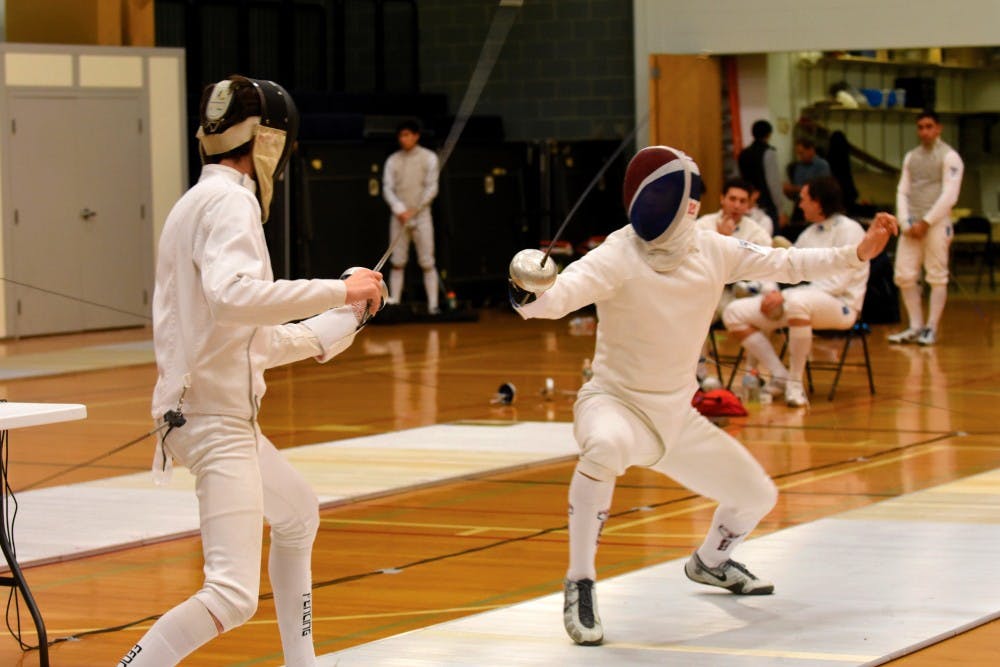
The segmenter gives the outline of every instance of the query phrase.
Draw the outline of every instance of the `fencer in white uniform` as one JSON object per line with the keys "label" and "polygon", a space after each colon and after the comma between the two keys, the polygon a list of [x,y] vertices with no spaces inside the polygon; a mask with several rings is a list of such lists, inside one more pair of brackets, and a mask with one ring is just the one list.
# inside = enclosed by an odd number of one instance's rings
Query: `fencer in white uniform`
{"label": "fencer in white uniform", "polygon": [[[903,229],[896,250],[894,269],[894,282],[899,288],[909,320],[908,328],[888,337],[890,343],[916,343],[930,346],[937,342],[939,325],[946,303],[949,272],[949,249],[952,238],[952,209],[959,197],[964,165],[958,153],[941,139],[942,126],[936,113],[927,111],[917,115],[917,132],[921,145],[906,153],[897,190],[897,216]],[[921,265],[930,288],[928,315],[925,324],[922,306],[922,289],[919,282]]]}
{"label": "fencer in white uniform", "polygon": [[574,435],[582,451],[569,488],[569,528],[570,556],[565,585],[564,627],[575,642],[587,645],[600,644],[604,637],[594,592],[596,543],[609,512],[616,478],[632,466],[649,467],[720,503],[705,540],[685,566],[687,576],[698,583],[724,587],[736,594],[770,594],[774,587],[731,558],[733,551],[775,504],[778,491],[766,472],[738,441],[700,415],[690,404],[696,390],[695,369],[702,344],[724,286],[741,279],[773,279],[794,283],[858,267],[883,248],[896,223],[889,215],[881,215],[862,244],[831,249],[771,249],[694,228],[702,186],[696,164],[679,150],[659,146],[643,149],[631,160],[625,175],[624,198],[630,224],[612,233],[602,245],[575,262],[545,284],[524,273],[517,256],[511,265],[512,299],[522,317],[556,319],[589,304],[596,304],[598,319],[592,378],[581,388],[574,410]]}
{"label": "fencer in white uniform", "polygon": [[268,567],[285,661],[291,667],[306,667],[316,664],[312,640],[311,551],[319,520],[317,499],[308,485],[261,432],[256,420],[265,390],[264,369],[310,357],[324,362],[350,345],[359,324],[384,296],[380,274],[360,268],[346,280],[274,280],[262,228],[269,209],[274,177],[283,170],[295,138],[297,115],[289,94],[273,82],[234,76],[206,88],[201,104],[200,144],[204,165],[199,182],[184,194],[168,215],[159,244],[153,310],[155,352],[158,374],[151,410],[160,427],[153,472],[162,477],[173,460],[189,468],[195,478],[204,561],[204,583],[201,590],[163,615],[118,664],[130,667],[173,666],[218,634],[245,623],[254,613],[258,603],[263,518],[269,522],[271,539]]}
{"label": "fencer in white uniform", "polygon": [[[809,404],[802,381],[807,359],[812,345],[813,329],[847,329],[854,325],[862,309],[870,265],[866,262],[850,270],[826,276],[809,283],[779,290],[777,284],[763,285],[760,295],[731,302],[723,313],[723,320],[728,331],[740,341],[749,356],[763,364],[767,371],[768,389],[776,395],[782,394],[790,407],[803,407]],[[799,205],[809,226],[797,237],[794,248],[830,248],[857,244],[866,233],[859,223],[841,214],[842,200],[838,183],[832,177],[821,177],[808,182],[801,188]],[[789,365],[787,370],[776,353],[768,337],[771,331],[788,326]]]}
{"label": "fencer in white uniform", "polygon": [[400,149],[391,154],[385,164],[383,174],[383,197],[391,209],[389,234],[390,242],[399,239],[393,247],[389,285],[391,303],[399,303],[403,292],[405,272],[411,240],[416,249],[418,263],[422,270],[429,314],[439,313],[438,275],[435,264],[434,230],[430,206],[438,192],[438,158],[434,152],[419,145],[420,131],[419,124],[414,120],[407,120],[400,124],[397,134]]}

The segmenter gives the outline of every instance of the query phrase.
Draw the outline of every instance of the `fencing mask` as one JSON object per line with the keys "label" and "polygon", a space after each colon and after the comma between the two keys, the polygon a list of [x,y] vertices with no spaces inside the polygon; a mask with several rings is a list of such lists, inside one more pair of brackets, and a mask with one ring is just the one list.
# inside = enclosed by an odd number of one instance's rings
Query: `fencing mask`
{"label": "fencing mask", "polygon": [[663,146],[653,146],[642,149],[634,156],[627,167],[623,190],[624,203],[629,220],[647,261],[656,271],[670,271],[683,260],[692,244],[695,220],[699,212],[702,184],[697,164],[680,150]]}
{"label": "fencing mask", "polygon": [[197,133],[203,164],[209,158],[221,157],[253,140],[252,156],[263,223],[267,221],[274,190],[274,183],[283,173],[297,137],[299,118],[294,102],[286,90],[275,82],[234,75],[224,80],[206,87],[203,93],[200,109],[200,126]]}

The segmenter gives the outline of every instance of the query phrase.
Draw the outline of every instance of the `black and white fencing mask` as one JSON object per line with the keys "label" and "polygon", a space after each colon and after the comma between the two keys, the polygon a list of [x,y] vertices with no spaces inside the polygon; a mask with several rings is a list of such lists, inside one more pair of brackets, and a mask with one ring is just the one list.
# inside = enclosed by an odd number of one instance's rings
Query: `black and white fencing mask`
{"label": "black and white fencing mask", "polygon": [[274,190],[274,183],[283,174],[297,137],[299,118],[294,101],[283,87],[272,81],[255,79],[234,75],[207,88],[203,100],[198,136],[203,163],[206,157],[225,154],[253,140],[252,156],[263,223],[267,221]]}

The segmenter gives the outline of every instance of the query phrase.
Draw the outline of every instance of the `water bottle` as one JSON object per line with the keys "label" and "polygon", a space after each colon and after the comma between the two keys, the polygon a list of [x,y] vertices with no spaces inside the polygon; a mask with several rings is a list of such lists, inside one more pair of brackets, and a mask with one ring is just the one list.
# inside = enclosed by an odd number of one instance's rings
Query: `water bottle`
{"label": "water bottle", "polygon": [[761,388],[762,384],[757,369],[754,369],[744,375],[742,382],[743,395],[747,403],[760,403]]}

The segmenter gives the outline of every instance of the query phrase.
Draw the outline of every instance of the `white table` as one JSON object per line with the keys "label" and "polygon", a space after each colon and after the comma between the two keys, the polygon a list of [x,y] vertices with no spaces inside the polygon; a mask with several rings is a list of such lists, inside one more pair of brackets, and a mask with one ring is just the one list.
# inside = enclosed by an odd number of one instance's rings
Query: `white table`
{"label": "white table", "polygon": [[[0,459],[7,458],[3,448],[8,445],[8,430],[82,419],[87,417],[86,406],[78,404],[29,403],[13,403],[0,401]],[[0,466],[0,484],[3,488],[0,492],[0,546],[10,570],[10,576],[0,578],[0,586],[17,588],[21,593],[29,610],[37,630],[39,655],[41,667],[48,667],[48,642],[43,620],[15,558],[7,529],[7,466]]]}

